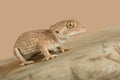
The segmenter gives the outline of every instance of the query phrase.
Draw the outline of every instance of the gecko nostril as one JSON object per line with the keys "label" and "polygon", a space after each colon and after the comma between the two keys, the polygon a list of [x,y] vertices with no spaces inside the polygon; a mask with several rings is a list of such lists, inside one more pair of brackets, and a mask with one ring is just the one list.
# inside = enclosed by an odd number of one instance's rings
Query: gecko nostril
{"label": "gecko nostril", "polygon": [[84,25],[82,28],[86,29],[85,28]]}

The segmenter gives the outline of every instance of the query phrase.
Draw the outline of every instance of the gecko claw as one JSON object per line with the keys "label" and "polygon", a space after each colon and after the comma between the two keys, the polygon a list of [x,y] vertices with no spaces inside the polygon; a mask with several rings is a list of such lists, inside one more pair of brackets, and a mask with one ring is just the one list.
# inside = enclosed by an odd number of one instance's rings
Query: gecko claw
{"label": "gecko claw", "polygon": [[52,55],[48,56],[50,57],[45,57],[46,60],[52,59],[58,56],[59,55],[54,54]]}

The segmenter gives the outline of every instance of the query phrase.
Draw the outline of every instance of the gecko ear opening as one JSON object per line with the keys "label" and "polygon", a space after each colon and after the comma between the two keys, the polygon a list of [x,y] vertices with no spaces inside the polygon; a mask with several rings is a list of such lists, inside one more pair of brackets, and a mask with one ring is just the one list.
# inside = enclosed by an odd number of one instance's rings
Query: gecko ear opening
{"label": "gecko ear opening", "polygon": [[59,33],[59,31],[54,31],[57,33]]}
{"label": "gecko ear opening", "polygon": [[55,25],[51,25],[53,26],[50,26],[50,29],[54,32],[58,34],[60,32],[57,30],[55,30]]}

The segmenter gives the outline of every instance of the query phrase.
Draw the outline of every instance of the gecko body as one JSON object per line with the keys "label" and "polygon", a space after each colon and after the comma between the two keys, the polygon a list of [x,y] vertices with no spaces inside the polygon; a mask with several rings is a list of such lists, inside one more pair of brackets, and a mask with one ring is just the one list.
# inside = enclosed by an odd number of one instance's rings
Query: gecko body
{"label": "gecko body", "polygon": [[53,54],[53,55],[48,52],[51,51],[56,51],[56,50],[58,46],[63,53],[64,51],[63,45],[68,38],[76,34],[82,33],[86,31],[85,27],[81,26],[77,20],[73,19],[68,19],[66,20],[60,21],[55,24],[51,26],[50,25],[50,29],[44,29],[29,31],[24,33],[20,35],[16,41],[15,45],[14,46],[14,55],[20,60],[22,65],[24,65],[34,63],[34,61],[28,61],[31,57],[32,56],[37,53],[40,53],[44,55],[46,60],[50,60],[48,59],[53,58],[59,55]]}

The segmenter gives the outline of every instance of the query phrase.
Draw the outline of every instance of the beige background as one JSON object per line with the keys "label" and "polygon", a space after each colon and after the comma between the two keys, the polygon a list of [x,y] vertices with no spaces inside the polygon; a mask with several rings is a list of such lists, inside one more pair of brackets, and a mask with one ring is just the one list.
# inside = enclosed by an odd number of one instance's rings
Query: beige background
{"label": "beige background", "polygon": [[24,32],[27,31],[35,29],[45,28],[49,28],[49,25],[53,24],[58,21],[64,19],[71,18],[75,18],[79,20],[81,24],[87,27],[87,31],[88,35],[89,33],[101,30],[102,28],[109,27],[109,28],[111,27],[120,26],[120,4],[119,0],[0,0],[0,59],[2,60],[13,56],[12,53],[12,49],[15,41],[18,36],[19,35]]}

